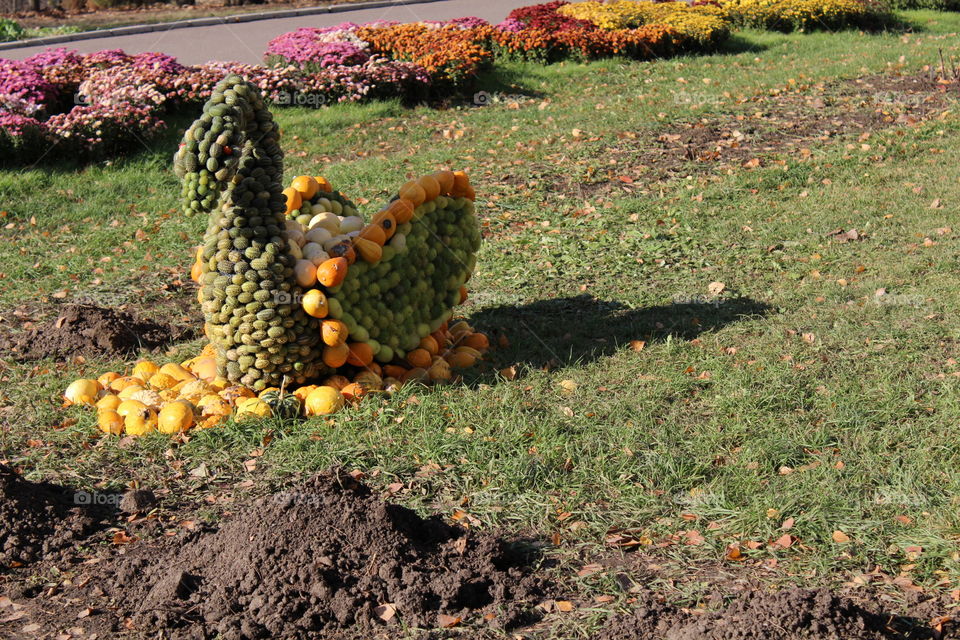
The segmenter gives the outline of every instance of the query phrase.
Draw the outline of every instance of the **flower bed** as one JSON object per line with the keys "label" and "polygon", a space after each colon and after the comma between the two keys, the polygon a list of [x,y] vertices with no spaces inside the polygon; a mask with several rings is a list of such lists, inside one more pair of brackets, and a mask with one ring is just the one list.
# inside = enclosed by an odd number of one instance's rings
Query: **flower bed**
{"label": "flower bed", "polygon": [[[31,163],[56,144],[58,157],[65,155],[87,159],[105,157],[149,139],[163,129],[161,115],[206,101],[217,82],[230,73],[240,74],[259,87],[274,104],[312,106],[374,98],[402,97],[413,101],[425,98],[430,75],[416,64],[388,59],[373,52],[357,53],[335,45],[319,67],[245,65],[231,62],[214,62],[192,68],[161,52],[129,55],[119,50],[107,50],[85,55],[63,49],[48,50],[21,61],[0,59],[0,157],[9,164]],[[334,49],[346,55],[335,56]]]}
{"label": "flower bed", "polygon": [[886,4],[865,0],[722,0],[722,7],[735,25],[788,32],[795,30],[811,31],[823,29],[832,30],[850,28],[877,29],[892,23],[893,16]]}
{"label": "flower bed", "polygon": [[161,115],[206,101],[216,83],[230,73],[240,74],[259,88],[275,105],[314,106],[376,98],[398,98],[414,102],[438,91],[462,90],[499,56],[548,62],[570,58],[585,60],[614,56],[648,59],[678,53],[710,50],[727,38],[731,23],[780,30],[880,26],[891,15],[870,0],[726,0],[699,2],[628,0],[568,2],[558,0],[513,10],[505,21],[494,26],[476,17],[410,23],[380,22],[365,24],[346,23],[326,28],[301,28],[270,41],[264,66],[215,61],[193,68],[161,53],[129,55],[118,49],[83,55],[64,49],[48,50],[21,61],[0,59],[0,150],[4,162],[31,162],[56,143],[59,155],[99,158],[156,134],[163,126]]}

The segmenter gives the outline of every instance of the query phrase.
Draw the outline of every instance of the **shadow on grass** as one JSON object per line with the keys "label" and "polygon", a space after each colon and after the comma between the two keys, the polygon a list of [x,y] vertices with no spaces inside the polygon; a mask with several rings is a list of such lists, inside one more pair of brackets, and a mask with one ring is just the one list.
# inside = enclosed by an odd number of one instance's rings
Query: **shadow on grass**
{"label": "shadow on grass", "polygon": [[619,302],[601,300],[585,294],[579,296],[543,300],[522,306],[510,305],[486,308],[469,317],[470,324],[494,337],[500,334],[507,335],[511,346],[491,352],[491,357],[498,364],[518,364],[536,368],[586,363],[613,354],[635,340],[657,343],[672,339],[691,340],[704,333],[716,331],[730,324],[751,318],[765,316],[772,311],[770,306],[746,297],[718,300],[714,302],[663,305],[632,310]]}

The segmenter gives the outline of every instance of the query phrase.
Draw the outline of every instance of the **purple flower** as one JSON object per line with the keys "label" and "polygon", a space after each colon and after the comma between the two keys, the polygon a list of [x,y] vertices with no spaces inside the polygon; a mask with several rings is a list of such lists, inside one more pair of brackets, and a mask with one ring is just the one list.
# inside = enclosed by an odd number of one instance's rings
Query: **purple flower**
{"label": "purple flower", "polygon": [[84,56],[84,64],[90,66],[107,67],[111,67],[123,64],[127,64],[132,60],[130,56],[120,49],[104,50]]}
{"label": "purple flower", "polygon": [[522,31],[526,27],[525,23],[513,18],[509,18],[495,25],[495,28],[501,31],[514,33]]}
{"label": "purple flower", "polygon": [[[303,28],[281,35],[270,42],[266,54],[268,58],[284,64],[295,63],[302,65],[310,65],[315,68],[343,65],[355,65],[364,63],[370,56],[360,46],[360,41],[354,37],[355,42],[346,41],[347,32],[342,34],[333,31],[310,28]],[[329,36],[336,34],[337,38],[332,40]]]}
{"label": "purple flower", "polygon": [[42,132],[45,128],[43,123],[31,117],[0,110],[0,129],[12,136],[22,136],[33,131]]}
{"label": "purple flower", "polygon": [[0,58],[0,106],[9,111],[30,115],[43,112],[57,100],[58,94],[55,86],[46,80],[33,64]]}
{"label": "purple flower", "polygon": [[133,57],[132,62],[133,69],[144,70],[152,70],[167,74],[173,75],[183,73],[187,68],[179,63],[175,58],[166,54],[154,52],[140,53]]}

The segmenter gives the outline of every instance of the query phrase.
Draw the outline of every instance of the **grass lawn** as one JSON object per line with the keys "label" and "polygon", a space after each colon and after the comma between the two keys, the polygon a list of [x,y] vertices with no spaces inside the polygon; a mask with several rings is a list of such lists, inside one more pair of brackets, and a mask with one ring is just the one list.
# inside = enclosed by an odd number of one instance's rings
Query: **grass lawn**
{"label": "grass lawn", "polygon": [[[159,434],[125,446],[95,436],[93,413],[59,407],[67,381],[131,364],[92,359],[68,364],[2,361],[0,457],[39,476],[84,487],[164,486],[189,498],[213,491],[281,484],[295,475],[340,465],[365,471],[374,486],[405,483],[396,500],[487,526],[553,539],[562,558],[626,543],[680,563],[764,566],[770,579],[811,585],[844,583],[878,567],[902,587],[947,592],[960,588],[960,294],[956,288],[960,191],[960,124],[953,90],[923,122],[895,121],[900,95],[847,91],[853,78],[884,72],[916,73],[960,54],[960,15],[910,12],[916,32],[904,34],[742,32],[727,53],[644,63],[610,60],[586,64],[502,65],[478,87],[502,98],[480,109],[466,99],[446,109],[405,109],[390,103],[279,112],[289,175],[319,173],[370,210],[406,179],[444,166],[467,169],[477,189],[485,240],[464,313],[474,325],[506,340],[462,385],[406,389],[389,401],[370,400],[329,420],[238,425],[198,433],[178,447]],[[206,221],[175,214],[179,189],[169,165],[186,120],[172,122],[168,137],[125,159],[80,169],[68,166],[0,172],[0,269],[4,318],[19,306],[49,318],[63,302],[94,295],[102,304],[139,306],[148,317],[153,303],[178,294]],[[757,155],[730,167],[694,159],[651,162],[652,153],[698,122],[721,123],[759,145]],[[878,117],[857,130],[829,136],[821,132],[853,105]],[[821,117],[809,138],[795,140],[785,123]],[[184,358],[200,348],[192,342],[161,358]],[[697,601],[701,592],[692,584],[681,596]],[[857,229],[857,240],[829,235]],[[210,476],[190,475],[203,462]]]}

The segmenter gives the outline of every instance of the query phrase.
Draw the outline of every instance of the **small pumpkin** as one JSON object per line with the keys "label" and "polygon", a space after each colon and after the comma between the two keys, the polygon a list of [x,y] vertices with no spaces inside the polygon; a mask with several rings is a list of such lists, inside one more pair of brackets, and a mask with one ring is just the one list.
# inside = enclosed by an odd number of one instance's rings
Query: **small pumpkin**
{"label": "small pumpkin", "polygon": [[379,226],[383,231],[385,237],[385,241],[390,240],[396,232],[397,228],[397,221],[394,215],[388,210],[377,213],[373,218],[371,224]]}
{"label": "small pumpkin", "polygon": [[418,348],[411,351],[407,354],[407,360],[413,367],[426,369],[430,367],[432,363],[432,354],[424,348]]}
{"label": "small pumpkin", "polygon": [[268,405],[274,414],[281,418],[288,419],[292,419],[299,416],[301,409],[301,402],[299,398],[292,393],[288,393],[277,389],[273,389],[260,394],[259,398]]}
{"label": "small pumpkin", "polygon": [[103,409],[115,410],[122,401],[117,395],[108,393],[104,395],[95,403],[98,410]]}
{"label": "small pumpkin", "polygon": [[341,392],[344,398],[349,402],[356,403],[363,399],[371,391],[361,383],[355,382],[349,384],[342,389]]}
{"label": "small pumpkin", "polygon": [[103,374],[97,378],[98,383],[105,389],[110,388],[110,384],[115,380],[121,377],[119,373],[111,371]]}
{"label": "small pumpkin", "polygon": [[301,175],[303,176],[298,176],[291,182],[291,187],[299,192],[303,200],[311,200],[317,193],[320,189],[320,185],[317,179],[311,176]]}
{"label": "small pumpkin", "polygon": [[229,403],[214,392],[200,399],[196,404],[197,409],[199,409],[203,417],[216,416],[229,416],[233,410]]}
{"label": "small pumpkin", "polygon": [[110,382],[109,389],[114,392],[118,393],[128,386],[142,386],[144,382],[142,379],[131,376],[122,376],[124,377],[119,377]]}
{"label": "small pumpkin", "polygon": [[321,336],[323,341],[327,346],[334,347],[342,345],[346,342],[349,334],[349,330],[346,324],[340,320],[327,318],[321,323]]}
{"label": "small pumpkin", "polygon": [[360,367],[365,367],[373,361],[374,354],[372,348],[368,343],[362,342],[355,342],[348,344],[349,353],[347,359],[347,363]]}
{"label": "small pumpkin", "polygon": [[339,390],[341,390],[350,383],[349,379],[342,375],[332,375],[325,379],[323,382],[324,385],[333,387]]}
{"label": "small pumpkin", "polygon": [[440,195],[441,189],[441,185],[435,177],[431,175],[426,175],[419,179],[418,183],[425,192],[425,201],[431,201],[436,199]]}
{"label": "small pumpkin", "polygon": [[439,345],[434,337],[429,335],[420,340],[419,348],[426,350],[431,356],[437,354],[439,351]]}
{"label": "small pumpkin", "polygon": [[218,367],[215,357],[203,356],[195,359],[190,370],[197,378],[206,381],[213,381],[218,375]]}
{"label": "small pumpkin", "polygon": [[137,436],[144,435],[156,429],[158,418],[156,411],[137,400],[127,400],[120,404],[116,411],[124,420],[124,430],[129,435]]}
{"label": "small pumpkin", "polygon": [[310,260],[304,259],[298,259],[294,266],[294,276],[298,285],[304,288],[313,287],[317,281],[317,267]]}
{"label": "small pumpkin", "polygon": [[286,209],[285,211],[286,215],[290,215],[293,211],[298,210],[303,206],[303,200],[301,194],[298,190],[292,187],[285,188],[282,193],[286,198]]}
{"label": "small pumpkin", "polygon": [[383,251],[382,246],[372,241],[360,237],[356,237],[353,242],[356,250],[364,261],[374,265],[382,259]]}
{"label": "small pumpkin", "polygon": [[453,172],[448,170],[439,171],[431,175],[436,179],[440,186],[440,191],[441,195],[448,195],[454,187],[455,178]]}
{"label": "small pumpkin", "polygon": [[256,418],[261,418],[270,416],[272,412],[270,406],[265,402],[259,398],[254,397],[252,398],[244,398],[238,401],[237,406],[237,420],[242,420]]}
{"label": "small pumpkin", "polygon": [[353,245],[349,240],[341,240],[328,247],[328,254],[333,258],[342,258],[346,261],[348,266],[355,263],[357,255]]}
{"label": "small pumpkin", "polygon": [[161,391],[173,388],[178,384],[178,380],[172,376],[166,373],[157,373],[149,379],[148,384],[153,388]]}
{"label": "small pumpkin", "polygon": [[162,433],[171,435],[185,431],[194,425],[195,421],[193,405],[185,400],[178,400],[164,405],[161,409],[158,416],[158,430]]}
{"label": "small pumpkin", "polygon": [[97,414],[97,423],[98,429],[104,433],[112,435],[119,435],[123,433],[124,427],[124,418],[119,415],[114,409],[100,409]]}
{"label": "small pumpkin", "polygon": [[333,192],[333,188],[330,182],[326,178],[319,176],[315,176],[314,179],[318,182],[319,190],[324,192],[329,193]]}
{"label": "small pumpkin", "polygon": [[129,399],[140,401],[147,406],[157,409],[162,405],[163,401],[159,394],[155,391],[147,389],[142,389],[129,396]]}
{"label": "small pumpkin", "polygon": [[134,394],[144,391],[144,388],[139,385],[134,384],[125,387],[117,394],[122,400],[126,400],[131,399]]}
{"label": "small pumpkin", "polygon": [[445,359],[451,368],[468,368],[473,366],[476,362],[477,358],[472,354],[465,352],[455,352],[446,356]]}
{"label": "small pumpkin", "polygon": [[357,238],[368,240],[382,247],[386,243],[387,238],[385,230],[379,225],[375,223],[371,223],[366,226],[358,233]]}
{"label": "small pumpkin", "polygon": [[383,375],[387,378],[394,378],[399,380],[401,378],[407,373],[408,368],[397,365],[388,364],[383,366]]}
{"label": "small pumpkin", "polygon": [[450,195],[454,197],[465,197],[471,187],[469,179],[466,173],[462,171],[454,171],[454,184],[450,191]]}
{"label": "small pumpkin", "polygon": [[345,344],[341,344],[336,346],[325,346],[322,357],[323,362],[329,367],[336,369],[344,365],[348,360],[350,354],[349,347]]}
{"label": "small pumpkin", "polygon": [[426,199],[426,193],[423,187],[416,181],[410,181],[401,186],[399,193],[400,198],[408,200],[416,207],[423,203]]}
{"label": "small pumpkin", "polygon": [[148,360],[141,360],[136,363],[131,373],[132,376],[138,377],[146,382],[159,371],[159,366]]}
{"label": "small pumpkin", "polygon": [[342,257],[335,257],[321,263],[316,272],[317,279],[323,286],[330,287],[335,287],[342,283],[347,274],[349,265],[346,259]]}
{"label": "small pumpkin", "polygon": [[310,393],[320,385],[313,385],[305,385],[300,387],[296,389],[292,392],[295,397],[300,401],[302,406],[305,402],[306,398]]}
{"label": "small pumpkin", "polygon": [[69,404],[95,405],[99,394],[102,389],[101,385],[97,380],[89,379],[78,379],[71,383],[64,392],[64,396]]}
{"label": "small pumpkin", "polygon": [[242,399],[255,397],[254,392],[247,388],[242,386],[237,385],[228,387],[217,394],[231,405],[236,406]]}
{"label": "small pumpkin", "polygon": [[329,304],[326,295],[321,291],[317,289],[311,289],[304,294],[302,301],[302,305],[305,312],[309,315],[315,318],[326,318],[329,313]]}
{"label": "small pumpkin", "polygon": [[192,380],[197,378],[180,364],[176,363],[168,363],[161,366],[158,373],[163,373],[168,375],[179,381]]}
{"label": "small pumpkin", "polygon": [[328,386],[320,386],[313,390],[307,397],[305,404],[306,412],[308,416],[315,416],[332,414],[340,410],[344,405],[344,397],[339,390]]}
{"label": "small pumpkin", "polygon": [[360,384],[369,391],[379,391],[383,389],[383,380],[379,375],[371,371],[364,371],[357,374],[354,379],[354,382]]}
{"label": "small pumpkin", "polygon": [[390,203],[386,211],[392,215],[398,225],[408,223],[413,217],[415,207],[412,202],[404,198],[400,198]]}

